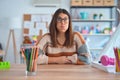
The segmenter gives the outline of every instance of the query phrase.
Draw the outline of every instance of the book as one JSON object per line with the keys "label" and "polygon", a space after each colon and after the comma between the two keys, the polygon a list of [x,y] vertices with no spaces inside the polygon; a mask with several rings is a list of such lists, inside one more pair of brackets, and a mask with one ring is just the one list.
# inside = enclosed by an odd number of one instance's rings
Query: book
{"label": "book", "polygon": [[95,61],[94,63],[93,61],[91,65],[93,65],[91,66],[97,68],[106,72],[110,73],[114,73],[115,74],[116,73],[115,69],[115,65],[103,66],[102,64]]}

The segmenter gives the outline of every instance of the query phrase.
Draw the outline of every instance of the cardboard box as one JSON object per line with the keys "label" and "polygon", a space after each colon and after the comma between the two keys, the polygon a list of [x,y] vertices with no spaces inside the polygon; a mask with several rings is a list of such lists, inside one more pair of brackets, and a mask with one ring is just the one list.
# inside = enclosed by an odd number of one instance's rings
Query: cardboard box
{"label": "cardboard box", "polygon": [[114,0],[104,0],[104,5],[107,6],[113,6],[114,4]]}
{"label": "cardboard box", "polygon": [[82,4],[82,0],[71,0],[71,6],[81,6]]}
{"label": "cardboard box", "polygon": [[103,6],[103,0],[94,0],[93,3],[95,6]]}
{"label": "cardboard box", "polygon": [[83,6],[93,6],[93,0],[83,0]]}

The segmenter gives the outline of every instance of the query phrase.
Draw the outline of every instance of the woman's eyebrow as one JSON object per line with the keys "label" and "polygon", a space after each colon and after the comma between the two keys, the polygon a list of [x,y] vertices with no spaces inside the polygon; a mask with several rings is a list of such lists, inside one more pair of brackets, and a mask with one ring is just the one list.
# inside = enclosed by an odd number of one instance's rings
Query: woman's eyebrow
{"label": "woman's eyebrow", "polygon": [[58,18],[61,18],[63,19],[63,18],[67,18],[69,17],[65,17],[62,18],[62,17],[58,16]]}

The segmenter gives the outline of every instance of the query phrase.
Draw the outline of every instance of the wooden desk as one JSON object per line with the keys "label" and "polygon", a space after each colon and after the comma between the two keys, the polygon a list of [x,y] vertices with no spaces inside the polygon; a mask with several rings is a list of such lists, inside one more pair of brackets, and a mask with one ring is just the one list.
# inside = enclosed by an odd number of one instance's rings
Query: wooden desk
{"label": "wooden desk", "polygon": [[37,75],[35,76],[26,76],[25,73],[25,65],[23,64],[18,64],[14,65],[11,65],[11,66],[10,70],[4,71],[0,71],[0,80],[116,80],[120,79],[120,75],[116,74],[113,74],[102,71],[97,69],[90,66],[76,65],[38,65],[37,71]]}

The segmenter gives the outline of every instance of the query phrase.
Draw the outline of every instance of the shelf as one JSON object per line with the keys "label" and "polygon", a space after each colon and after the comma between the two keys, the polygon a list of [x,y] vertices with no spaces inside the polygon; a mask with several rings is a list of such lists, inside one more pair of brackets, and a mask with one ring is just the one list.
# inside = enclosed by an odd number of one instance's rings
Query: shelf
{"label": "shelf", "polygon": [[111,36],[113,34],[81,34],[84,36]]}
{"label": "shelf", "polygon": [[104,48],[90,48],[90,50],[102,50]]}
{"label": "shelf", "polygon": [[[72,6],[70,7],[70,11],[72,16],[73,27],[75,29],[75,31],[79,31],[82,32],[82,30],[87,30],[88,32],[85,32],[83,31],[83,33],[86,33],[86,34],[83,34],[81,33],[81,34],[86,40],[87,41],[88,38],[88,44],[89,46],[88,46],[93,57],[92,57],[94,61],[94,58],[96,58],[97,59],[98,58],[97,56],[99,56],[99,54],[101,54],[101,51],[104,49],[104,46],[106,46],[106,45],[112,35],[110,32],[107,32],[105,31],[105,33],[108,33],[108,34],[105,34],[101,32],[104,32],[104,30],[105,28],[110,28],[111,29],[113,25],[115,25],[116,22],[116,8],[118,7],[116,5],[112,5],[112,6],[94,6],[94,5],[91,5],[91,6]],[[101,33],[96,33],[94,32],[95,30],[100,28],[100,31]],[[89,33],[91,29],[94,29],[93,33],[91,34]],[[103,14],[103,16],[101,17],[100,14]],[[97,14],[97,17],[94,14]],[[93,25],[91,26],[91,25]],[[79,27],[81,27],[79,28]],[[88,28],[90,28],[88,29]],[[87,26],[86,26],[87,25]],[[97,26],[98,26],[98,27]],[[95,28],[94,27],[95,27]],[[96,28],[97,27],[97,28]],[[90,29],[90,30],[89,29]],[[97,32],[97,31],[96,31]],[[109,34],[110,33],[110,34]],[[94,54],[95,53],[95,54]]]}
{"label": "shelf", "polygon": [[102,20],[98,19],[72,19],[73,22],[111,22],[116,20],[114,19],[100,19]]}
{"label": "shelf", "polygon": [[93,6],[71,6],[71,8],[89,8],[87,7],[92,8],[107,8],[118,7],[116,5],[110,6],[97,6],[91,5]]}

